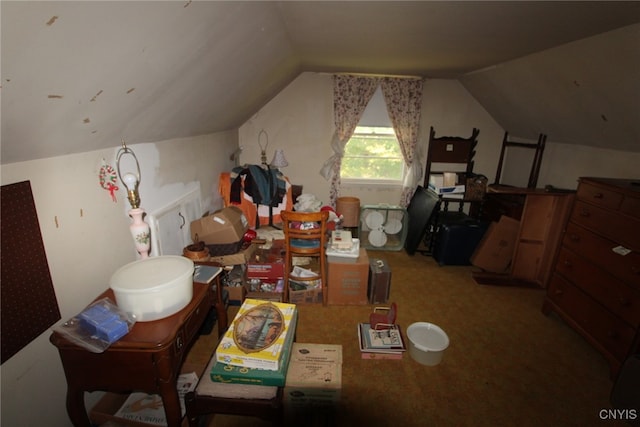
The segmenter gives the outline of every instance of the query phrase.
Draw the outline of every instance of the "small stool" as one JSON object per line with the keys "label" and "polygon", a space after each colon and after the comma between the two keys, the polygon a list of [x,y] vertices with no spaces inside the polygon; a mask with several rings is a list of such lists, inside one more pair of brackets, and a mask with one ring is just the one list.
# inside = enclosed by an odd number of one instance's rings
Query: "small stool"
{"label": "small stool", "polygon": [[283,387],[224,383],[213,382],[210,377],[210,372],[215,360],[215,354],[211,359],[195,390],[185,395],[185,402],[186,414],[190,427],[198,427],[199,417],[212,414],[220,414],[256,417],[270,421],[274,427],[283,425],[284,418],[283,409]]}

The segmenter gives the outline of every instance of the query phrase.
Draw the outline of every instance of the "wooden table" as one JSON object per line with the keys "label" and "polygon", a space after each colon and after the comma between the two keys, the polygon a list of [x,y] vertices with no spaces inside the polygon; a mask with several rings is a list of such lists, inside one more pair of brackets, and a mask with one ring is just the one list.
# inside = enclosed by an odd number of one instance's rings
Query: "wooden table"
{"label": "wooden table", "polygon": [[[220,281],[217,280],[217,299],[214,294],[212,285],[193,283],[193,298],[187,306],[177,313],[166,318],[148,322],[137,322],[130,332],[102,353],[93,353],[72,343],[54,331],[49,340],[58,348],[68,385],[66,403],[68,414],[74,426],[91,426],[84,403],[84,392],[101,391],[124,393],[139,391],[161,395],[169,427],[180,427],[182,417],[177,386],[177,381],[182,363],[209,311],[215,303],[220,328],[223,319],[226,329],[226,311],[222,302]],[[108,297],[115,301],[114,293],[109,289],[96,299]]]}

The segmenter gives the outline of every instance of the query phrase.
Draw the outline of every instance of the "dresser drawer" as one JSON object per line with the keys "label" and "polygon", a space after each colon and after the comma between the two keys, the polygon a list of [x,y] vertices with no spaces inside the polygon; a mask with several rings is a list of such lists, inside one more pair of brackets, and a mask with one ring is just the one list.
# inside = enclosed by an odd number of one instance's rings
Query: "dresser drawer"
{"label": "dresser drawer", "polygon": [[563,240],[563,245],[592,262],[606,270],[619,279],[640,290],[640,253],[632,251],[624,256],[612,250],[620,245],[595,234],[569,221]]}
{"label": "dresser drawer", "polygon": [[187,349],[189,343],[193,342],[195,337],[203,323],[209,311],[212,307],[214,302],[214,295],[210,285],[202,285],[198,284],[197,286],[208,286],[209,288],[204,297],[197,306],[194,307],[185,320],[182,326],[176,335],[173,348],[176,357],[174,358],[175,368],[179,367]]}
{"label": "dresser drawer", "polygon": [[640,324],[640,291],[634,289],[624,283],[580,256],[565,248],[561,248],[557,259],[555,271],[599,302],[615,315],[621,318],[636,329]]}
{"label": "dresser drawer", "polygon": [[615,210],[619,208],[624,196],[620,193],[606,188],[591,184],[591,183],[582,181],[578,187],[576,195],[577,199],[583,200],[595,205],[605,208]]}
{"label": "dresser drawer", "polygon": [[205,319],[212,308],[214,304],[213,292],[210,290],[207,294],[207,296],[200,305],[196,307],[192,313],[186,321],[184,327],[186,340],[190,341],[196,335],[200,328],[203,324]]}
{"label": "dresser drawer", "polygon": [[578,325],[589,336],[599,344],[601,348],[612,354],[618,360],[624,360],[628,355],[632,345],[635,334],[635,330],[620,319],[611,314],[590,297],[555,273],[548,288],[548,298]]}
{"label": "dresser drawer", "polygon": [[640,219],[636,219],[613,212],[576,200],[571,215],[571,221],[572,221],[596,232],[601,235],[635,250],[640,250]]}
{"label": "dresser drawer", "polygon": [[640,219],[640,198],[628,196],[626,196],[622,202],[620,209],[620,212]]}

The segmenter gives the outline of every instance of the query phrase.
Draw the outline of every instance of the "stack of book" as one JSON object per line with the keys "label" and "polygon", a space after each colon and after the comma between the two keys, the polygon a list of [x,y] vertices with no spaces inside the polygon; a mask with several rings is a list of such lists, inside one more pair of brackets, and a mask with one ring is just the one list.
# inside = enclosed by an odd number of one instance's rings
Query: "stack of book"
{"label": "stack of book", "polygon": [[390,325],[384,325],[378,324],[374,330],[369,323],[358,323],[358,336],[361,355],[362,359],[402,359],[407,349],[404,338],[400,326],[396,324]]}
{"label": "stack of book", "polygon": [[296,305],[287,303],[275,302],[246,298],[229,328],[218,345],[215,355],[215,362],[210,371],[211,380],[215,382],[224,383],[284,387],[286,380],[286,375],[292,349],[298,317]]}

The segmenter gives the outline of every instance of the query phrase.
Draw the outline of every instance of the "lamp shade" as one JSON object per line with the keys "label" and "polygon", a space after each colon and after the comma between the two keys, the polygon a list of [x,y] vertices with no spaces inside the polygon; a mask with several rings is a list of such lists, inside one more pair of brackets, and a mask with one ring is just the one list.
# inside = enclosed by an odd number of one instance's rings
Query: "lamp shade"
{"label": "lamp shade", "polygon": [[272,166],[278,168],[280,168],[288,166],[288,162],[285,157],[282,149],[276,149],[274,156],[270,164]]}

